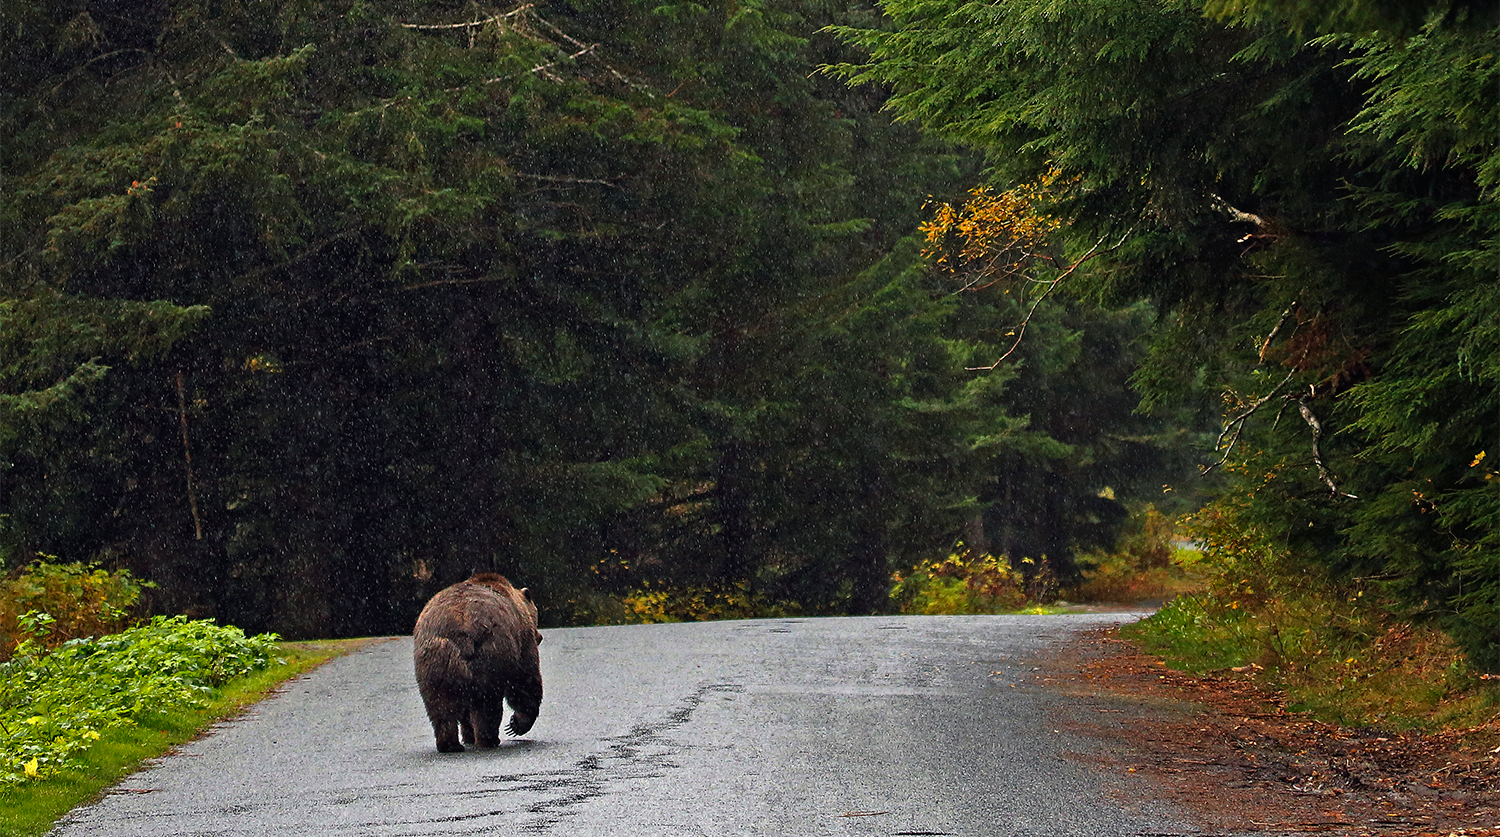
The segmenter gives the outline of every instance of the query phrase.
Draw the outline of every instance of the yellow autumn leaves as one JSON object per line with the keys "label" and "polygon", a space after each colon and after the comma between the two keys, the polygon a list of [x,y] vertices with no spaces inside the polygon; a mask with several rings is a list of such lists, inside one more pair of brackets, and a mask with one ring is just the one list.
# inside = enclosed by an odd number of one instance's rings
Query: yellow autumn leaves
{"label": "yellow autumn leaves", "polygon": [[1052,237],[1062,225],[1061,219],[1046,212],[1042,208],[1054,202],[1057,194],[1076,183],[1076,178],[1063,181],[1059,170],[1053,169],[1037,180],[997,192],[984,185],[970,190],[967,200],[960,206],[944,202],[929,203],[933,216],[919,228],[924,238],[923,255],[945,271],[964,276],[966,289],[980,289],[1009,279],[1018,278],[1035,259],[1044,258]]}

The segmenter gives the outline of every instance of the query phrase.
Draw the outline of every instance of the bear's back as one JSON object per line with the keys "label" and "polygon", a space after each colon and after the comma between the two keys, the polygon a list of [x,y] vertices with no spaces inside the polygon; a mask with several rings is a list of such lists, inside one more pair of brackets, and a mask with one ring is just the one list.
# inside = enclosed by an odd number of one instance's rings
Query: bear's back
{"label": "bear's back", "polygon": [[454,643],[465,660],[473,660],[476,656],[488,659],[511,659],[525,654],[525,639],[536,636],[535,607],[506,582],[506,590],[498,589],[493,582],[470,579],[448,587],[436,594],[421,611],[413,631],[414,641],[418,648],[432,644],[440,638]]}

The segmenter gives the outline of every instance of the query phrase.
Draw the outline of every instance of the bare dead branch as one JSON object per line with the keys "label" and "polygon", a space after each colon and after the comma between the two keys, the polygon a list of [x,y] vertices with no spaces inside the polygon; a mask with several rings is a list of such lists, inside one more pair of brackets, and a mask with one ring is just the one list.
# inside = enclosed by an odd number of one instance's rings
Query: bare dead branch
{"label": "bare dead branch", "polygon": [[1265,230],[1270,226],[1268,222],[1260,216],[1243,211],[1231,205],[1221,197],[1217,195],[1210,195],[1212,202],[1215,207],[1230,217],[1233,221],[1253,224]]}
{"label": "bare dead branch", "polygon": [[195,540],[203,540],[203,530],[196,497],[195,476],[191,460],[186,409],[184,374],[182,370],[178,370],[175,377],[181,433],[184,449],[187,495],[191,516],[195,527]]}
{"label": "bare dead branch", "polygon": [[131,53],[150,54],[148,50],[141,48],[126,48],[102,54],[89,59],[76,67],[68,73],[54,86],[48,91],[47,96],[55,95],[63,86],[96,62],[101,62],[122,54]]}
{"label": "bare dead branch", "polygon": [[544,182],[574,185],[581,185],[588,184],[605,186],[611,188],[618,188],[616,184],[606,180],[543,175],[520,172],[512,172],[513,177]]}
{"label": "bare dead branch", "polygon": [[982,267],[975,271],[975,278],[961,287],[955,293],[980,291],[1009,280],[1024,279],[1035,284],[1051,284],[1052,280],[1042,280],[1030,279],[1024,276],[1025,266],[1036,261],[1047,260],[1052,261],[1056,267],[1056,260],[1044,254],[1035,253],[1023,248],[1013,248],[1019,253],[1012,258],[1006,258],[1014,251],[1009,248],[992,255],[987,259]]}
{"label": "bare dead branch", "polygon": [[422,24],[400,23],[400,27],[417,30],[432,30],[455,29],[479,27],[492,23],[498,23],[503,20],[519,15],[533,8],[535,4],[525,4],[507,12],[494,15],[475,21],[447,24]]}
{"label": "bare dead branch", "polygon": [[293,267],[311,257],[334,243],[357,236],[363,231],[359,228],[351,228],[313,242],[294,257],[283,262],[264,266],[234,277],[234,281],[240,282],[251,281],[274,272]]}
{"label": "bare dead branch", "polygon": [[[600,62],[616,79],[630,87],[650,93],[654,98],[656,94],[641,83],[633,81],[621,73],[608,63],[601,60]],[[536,15],[535,21],[555,33],[559,37],[576,47],[582,48],[586,46],[546,19]],[[577,57],[599,45],[595,44],[571,57]]]}
{"label": "bare dead branch", "polygon": [[1274,339],[1298,306],[1298,302],[1293,301],[1282,313],[1277,323],[1266,337],[1259,348],[1258,357],[1259,362],[1265,363],[1267,353]]}
{"label": "bare dead branch", "polygon": [[410,284],[402,286],[402,290],[414,290],[438,286],[478,284],[510,281],[508,277],[489,275],[480,277],[441,279]]}
{"label": "bare dead branch", "polygon": [[1345,497],[1358,500],[1357,496],[1340,490],[1323,460],[1320,451],[1320,440],[1322,432],[1322,425],[1316,416],[1306,404],[1305,400],[1299,399],[1297,403],[1299,412],[1312,431],[1312,446],[1313,460],[1318,470],[1320,479],[1329,487],[1332,497]]}
{"label": "bare dead branch", "polygon": [[[1257,411],[1276,396],[1285,385],[1292,379],[1296,370],[1292,369],[1285,378],[1262,397],[1251,403],[1251,405],[1227,422],[1216,440],[1214,449],[1218,450],[1223,447],[1224,453],[1220,460],[1210,465],[1200,468],[1200,476],[1205,476],[1213,470],[1226,462],[1235,446],[1248,419]],[[1227,435],[1229,439],[1227,447],[1224,440]]]}
{"label": "bare dead branch", "polygon": [[[595,43],[584,47],[562,59],[537,65],[530,70],[531,73],[543,72],[555,66],[565,60],[572,60],[594,51],[601,44]],[[503,80],[502,77],[485,82],[488,83]]]}
{"label": "bare dead branch", "polygon": [[[527,3],[506,12],[475,20],[456,23],[438,24],[398,23],[403,28],[426,31],[457,30],[469,30],[472,44],[474,29],[493,24],[536,42],[560,48],[560,44],[542,34],[513,25],[506,27],[506,20],[525,14],[530,22],[552,32],[557,38],[577,49],[565,57],[533,66],[528,72],[541,75],[552,80],[561,81],[548,70],[567,60],[572,60],[594,52],[601,44],[585,44],[534,12],[534,4]],[[605,62],[604,67],[619,80],[634,87],[640,87]],[[481,84],[494,84],[515,78],[518,73],[484,80]],[[456,92],[466,88],[462,86],[445,90],[445,92]]]}
{"label": "bare dead branch", "polygon": [[996,361],[988,366],[966,367],[966,371],[993,371],[1012,354],[1016,351],[1023,339],[1026,329],[1043,300],[1065,280],[1084,264],[1092,259],[1120,248],[1133,232],[1133,226],[1113,246],[1100,250],[1107,238],[1101,238],[1080,258],[1059,275],[1046,283],[1047,287],[1037,296],[1023,321],[1014,332],[1016,338],[1011,347]]}

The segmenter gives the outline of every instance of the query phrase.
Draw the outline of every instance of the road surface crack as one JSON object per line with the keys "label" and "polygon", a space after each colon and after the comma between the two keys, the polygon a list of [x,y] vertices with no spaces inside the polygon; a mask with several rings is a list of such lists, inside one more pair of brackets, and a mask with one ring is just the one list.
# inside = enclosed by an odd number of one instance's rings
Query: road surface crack
{"label": "road surface crack", "polygon": [[672,758],[686,746],[671,739],[669,734],[686,725],[707,699],[716,694],[736,694],[745,691],[741,685],[727,683],[702,684],[687,696],[660,721],[637,725],[624,735],[606,740],[612,743],[601,753],[591,754],[577,761],[571,769],[544,776],[518,777],[495,777],[499,780],[525,778],[527,791],[557,794],[530,805],[525,812],[534,819],[520,825],[523,833],[545,834],[571,815],[583,804],[612,792],[617,787],[634,780],[659,778],[676,766]]}

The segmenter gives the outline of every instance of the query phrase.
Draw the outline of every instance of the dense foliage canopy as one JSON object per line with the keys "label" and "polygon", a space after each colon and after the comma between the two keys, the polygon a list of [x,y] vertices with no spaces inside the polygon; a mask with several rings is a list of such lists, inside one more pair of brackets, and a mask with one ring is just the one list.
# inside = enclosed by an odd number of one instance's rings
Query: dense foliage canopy
{"label": "dense foliage canopy", "polygon": [[1162,2],[1155,0],[887,0],[890,28],[840,28],[842,37],[871,51],[869,60],[834,68],[858,81],[890,84],[890,108],[935,133],[984,150],[997,189],[1049,181],[1061,225],[1052,246],[1097,255],[1068,280],[1076,289],[1106,300],[1150,299],[1164,315],[1150,356],[1135,377],[1150,402],[1165,406],[1203,383],[1222,394],[1223,431],[1215,461],[1235,477],[1205,521],[1286,561],[1279,572],[1317,571],[1384,584],[1413,612],[1442,620],[1481,666],[1500,667],[1500,482],[1493,458],[1500,443],[1500,170],[1496,8],[1493,3],[1269,0]]}
{"label": "dense foliage canopy", "polygon": [[406,632],[426,596],[476,569],[499,569],[533,588],[549,622],[604,618],[611,598],[645,583],[740,587],[817,612],[868,612],[885,606],[892,570],[949,550],[963,527],[992,529],[1000,550],[1044,554],[1066,576],[1077,542],[1107,540],[1123,510],[1105,489],[1163,466],[1162,439],[1122,386],[1146,312],[1058,306],[1014,361],[983,376],[964,370],[1000,356],[1003,330],[1023,315],[1015,301],[960,295],[926,269],[915,234],[927,195],[960,195],[974,169],[952,151],[889,119],[879,87],[850,88],[814,68],[856,58],[825,26],[879,26],[877,12],[821,2],[566,2],[504,6],[434,0],[45,1],[0,5],[0,176],[0,556],[12,567],[39,553],[107,561],[155,581],[154,606],[297,636]]}

